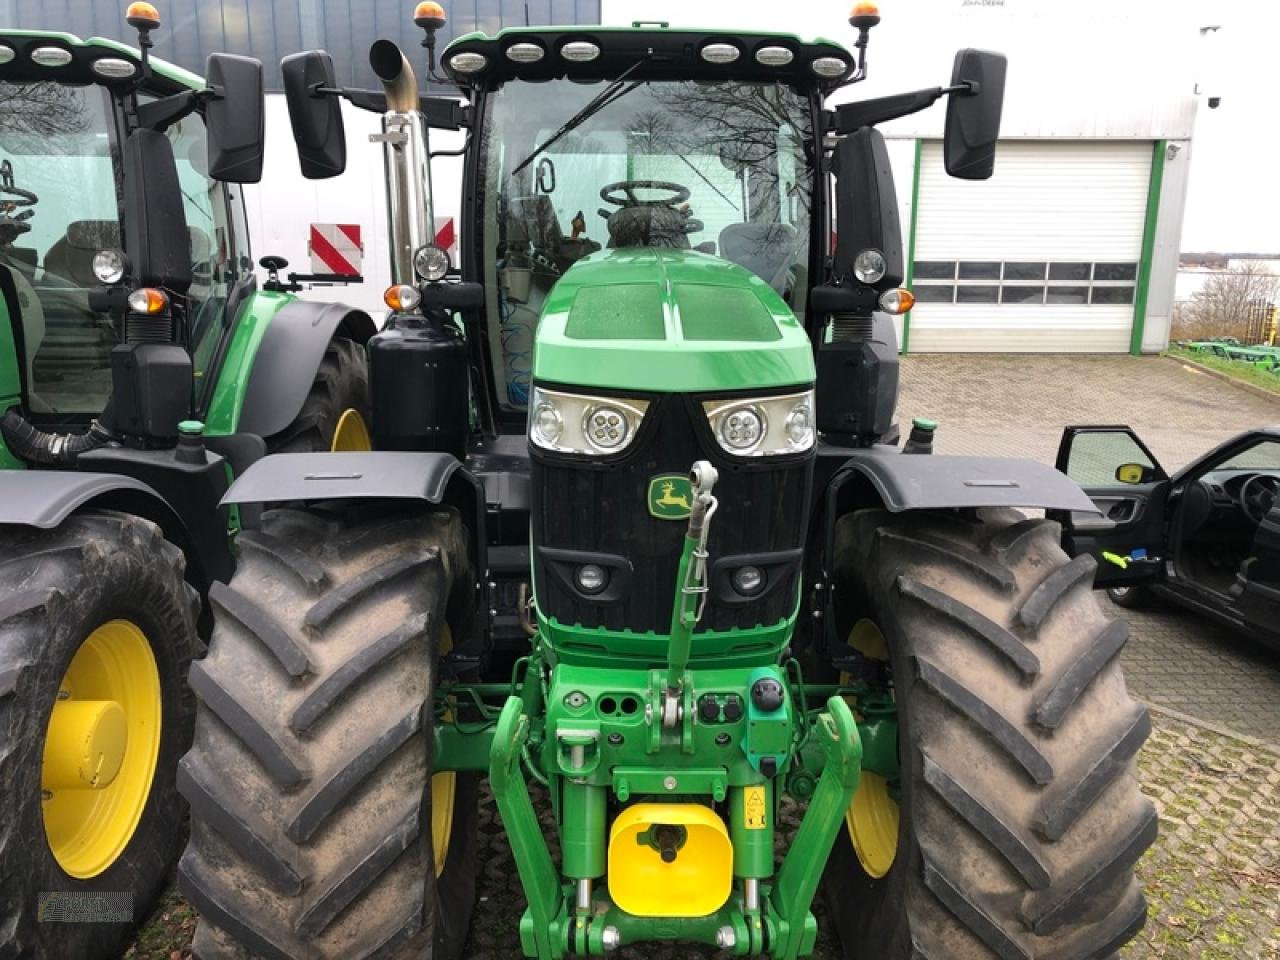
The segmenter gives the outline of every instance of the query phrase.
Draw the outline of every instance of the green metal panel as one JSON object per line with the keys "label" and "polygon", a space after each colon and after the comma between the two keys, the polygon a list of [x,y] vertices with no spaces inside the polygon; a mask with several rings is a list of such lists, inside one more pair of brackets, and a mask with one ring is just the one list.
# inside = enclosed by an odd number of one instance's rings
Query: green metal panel
{"label": "green metal panel", "polygon": [[[911,289],[913,278],[918,216],[918,205],[923,140],[917,138],[915,142],[911,201],[911,208],[906,271],[904,284],[907,289]],[[900,352],[906,355],[909,351],[911,310],[903,316],[903,331]]]}
{"label": "green metal panel", "polygon": [[241,308],[238,317],[234,319],[232,338],[221,366],[217,373],[217,380],[205,420],[205,434],[211,436],[225,436],[237,431],[249,378],[258,349],[269,326],[278,311],[296,298],[286,294],[260,291],[255,293]]}
{"label": "green metal panel", "polygon": [[[810,385],[815,377],[811,347],[802,326],[778,294],[750,271],[717,257],[692,251],[643,248],[604,250],[577,262],[556,285],[545,306],[536,335],[533,377],[540,382],[651,392],[689,392]],[[725,339],[702,339],[712,331],[723,332]],[[629,329],[637,334],[623,340],[618,335]],[[650,338],[660,322],[661,339]],[[588,310],[586,320],[576,317],[579,309]],[[649,288],[649,294],[636,294],[639,287]],[[595,339],[582,338],[596,330]],[[606,307],[615,291],[614,305]]]}
{"label": "green metal panel", "polygon": [[[0,297],[0,414],[20,402],[21,386],[16,344],[7,304],[3,297]],[[24,464],[10,452],[0,437],[0,470],[24,468]]]}
{"label": "green metal panel", "polygon": [[1152,264],[1159,211],[1167,144],[1167,140],[1159,140],[1154,143],[1149,183],[1142,248],[1134,304],[1134,315],[1129,352],[1133,355],[1141,355],[1143,342]]}

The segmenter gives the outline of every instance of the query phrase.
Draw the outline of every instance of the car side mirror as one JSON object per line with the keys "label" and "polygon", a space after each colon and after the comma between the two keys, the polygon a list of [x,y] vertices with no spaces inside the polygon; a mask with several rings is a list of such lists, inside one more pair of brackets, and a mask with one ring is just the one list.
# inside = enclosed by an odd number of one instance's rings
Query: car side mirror
{"label": "car side mirror", "polygon": [[1129,485],[1138,485],[1148,483],[1155,479],[1155,470],[1152,466],[1136,463],[1127,463],[1119,466],[1115,472],[1115,477],[1118,482]]}
{"label": "car side mirror", "polygon": [[988,179],[992,175],[1003,104],[1007,61],[1002,54],[973,49],[964,49],[957,53],[953,68],[951,86],[969,85],[968,92],[955,91],[949,98],[944,133],[944,163],[946,171],[952,177],[970,180]]}
{"label": "car side mirror", "polygon": [[261,62],[253,58],[218,53],[209,55],[206,72],[208,83],[214,94],[205,107],[205,120],[208,133],[208,176],[219,181],[237,183],[258,183],[262,175],[265,140],[263,74]]}
{"label": "car side mirror", "polygon": [[132,265],[133,282],[138,286],[163,288],[185,294],[192,281],[191,240],[186,222],[178,174],[171,145],[165,133],[138,127],[125,140],[122,152],[122,163],[124,170],[124,209],[134,212],[125,221],[125,248]]}
{"label": "car side mirror", "polygon": [[841,139],[834,152],[831,166],[836,178],[835,192],[837,245],[834,258],[835,278],[852,282],[855,278],[855,258],[864,250],[876,250],[883,258],[885,268],[882,277],[867,285],[881,292],[900,286],[905,275],[901,227],[892,172],[883,135],[873,127],[863,127]]}
{"label": "car side mirror", "polygon": [[326,51],[314,50],[286,56],[281,63],[284,87],[291,125],[303,176],[308,179],[325,179],[344,173],[346,160],[346,141],[340,102],[338,96],[316,93],[319,88],[336,89],[336,74],[331,56]]}

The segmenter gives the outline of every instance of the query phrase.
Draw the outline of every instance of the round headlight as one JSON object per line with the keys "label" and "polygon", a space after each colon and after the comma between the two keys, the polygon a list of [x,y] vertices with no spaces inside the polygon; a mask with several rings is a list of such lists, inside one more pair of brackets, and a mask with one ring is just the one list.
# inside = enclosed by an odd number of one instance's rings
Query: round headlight
{"label": "round headlight", "polygon": [[0,65],[11,62],[16,57],[16,52],[12,47],[5,44],[0,44]]}
{"label": "round headlight", "polygon": [[109,248],[98,251],[93,257],[91,267],[94,275],[102,284],[111,285],[118,283],[123,277],[126,271],[126,263],[124,255],[121,251]]}
{"label": "round headlight", "polygon": [[109,79],[124,79],[132,77],[137,72],[137,68],[132,62],[119,58],[105,57],[94,60],[91,66],[94,73]]}
{"label": "round headlight", "polygon": [[447,274],[451,266],[451,259],[446,249],[433,245],[427,245],[418,249],[414,256],[414,268],[419,277],[430,282],[436,282],[442,280]]}
{"label": "round headlight", "polygon": [[575,575],[576,584],[582,592],[589,594],[597,594],[604,590],[609,581],[608,571],[600,565],[588,563],[578,568]]}
{"label": "round headlight", "polygon": [[72,52],[64,48],[55,46],[44,46],[34,50],[30,55],[32,61],[42,66],[51,67],[60,67],[69,64],[73,58]]}
{"label": "round headlight", "polygon": [[468,52],[464,51],[453,55],[449,61],[449,66],[455,71],[462,74],[473,74],[482,71],[487,65],[487,57],[483,54],[476,52]]}
{"label": "round headlight", "polygon": [[563,432],[563,421],[559,412],[553,404],[544,400],[535,407],[532,418],[532,429],[536,436],[535,439],[548,446],[552,446],[557,443]]}
{"label": "round headlight", "polygon": [[812,445],[814,434],[811,409],[807,402],[803,402],[794,408],[787,416],[784,422],[784,428],[788,442],[795,450],[803,450]]}
{"label": "round headlight", "polygon": [[811,62],[810,67],[814,73],[823,78],[832,79],[843,76],[849,68],[848,62],[838,57],[829,56],[817,58]]}
{"label": "round headlight", "polygon": [[727,64],[736,61],[740,54],[738,47],[729,43],[709,43],[701,49],[701,56],[705,61],[715,64]]}
{"label": "round headlight", "polygon": [[760,592],[764,587],[766,580],[763,570],[754,566],[743,566],[734,571],[732,578],[732,584],[735,591],[744,596],[752,596]]}
{"label": "round headlight", "polygon": [[532,63],[540,61],[544,55],[544,50],[539,44],[528,42],[520,42],[512,45],[506,49],[506,57],[516,63]]}
{"label": "round headlight", "polygon": [[887,269],[887,263],[880,251],[873,249],[864,249],[856,255],[853,266],[855,277],[861,282],[867,284],[874,284],[883,278]]}
{"label": "round headlight", "polygon": [[720,432],[724,443],[731,449],[738,452],[748,452],[760,443],[765,431],[765,422],[762,414],[754,408],[748,407],[728,412],[721,421]]}
{"label": "round headlight", "polygon": [[765,66],[784,66],[792,62],[794,55],[793,51],[786,47],[770,45],[758,49],[755,54],[756,61]]}
{"label": "round headlight", "polygon": [[588,409],[584,421],[584,431],[589,443],[596,448],[606,451],[616,449],[625,443],[629,428],[627,418],[620,409],[607,405],[601,405]]}
{"label": "round headlight", "polygon": [[564,59],[573,62],[589,62],[595,60],[600,54],[600,47],[592,41],[569,41],[561,46],[560,53]]}

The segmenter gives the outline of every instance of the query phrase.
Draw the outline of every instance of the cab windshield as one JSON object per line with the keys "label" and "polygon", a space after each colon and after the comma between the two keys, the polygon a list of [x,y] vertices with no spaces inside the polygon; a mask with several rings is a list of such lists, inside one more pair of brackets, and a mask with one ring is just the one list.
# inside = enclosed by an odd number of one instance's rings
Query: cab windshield
{"label": "cab windshield", "polygon": [[650,247],[695,250],[739,264],[767,282],[799,312],[806,287],[814,174],[812,120],[809,101],[801,91],[775,83],[675,81],[583,81],[562,79],[541,82],[510,82],[490,93],[483,147],[485,261],[484,276],[492,356],[500,403],[509,411],[527,404],[534,328],[545,299],[559,277],[581,258],[605,248]]}

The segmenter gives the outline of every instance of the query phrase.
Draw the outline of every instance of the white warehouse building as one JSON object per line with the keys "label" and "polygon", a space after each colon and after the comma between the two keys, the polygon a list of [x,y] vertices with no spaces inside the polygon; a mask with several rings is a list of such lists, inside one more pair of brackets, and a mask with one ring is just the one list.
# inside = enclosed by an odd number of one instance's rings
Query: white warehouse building
{"label": "white warehouse building", "polygon": [[[1083,7],[1035,0],[886,0],[883,21],[871,34],[868,81],[842,91],[838,99],[860,99],[948,83],[954,50],[969,46],[1002,51],[1010,58],[1001,140],[993,179],[976,183],[948,179],[941,164],[944,105],[881,126],[890,146],[916,307],[899,324],[899,345],[906,352],[1155,352],[1167,346],[1199,89],[1203,14],[1183,0],[1126,0]],[[348,109],[349,171],[336,180],[310,185],[299,180],[282,95],[268,96],[268,175],[249,198],[256,253],[279,253],[307,269],[306,222],[359,224],[365,245],[364,284],[341,293],[342,298],[375,311],[389,278],[380,152],[366,138],[378,130],[378,117]],[[802,2],[783,7],[718,0],[601,0],[600,17],[605,26],[663,19],[679,26],[770,30],[835,39],[851,47],[854,37],[841,4]],[[461,185],[460,162],[442,159],[435,166],[436,216],[456,214]],[[432,133],[432,148],[443,151],[461,146],[461,135]],[[333,299],[333,289],[317,289],[313,295]]]}

